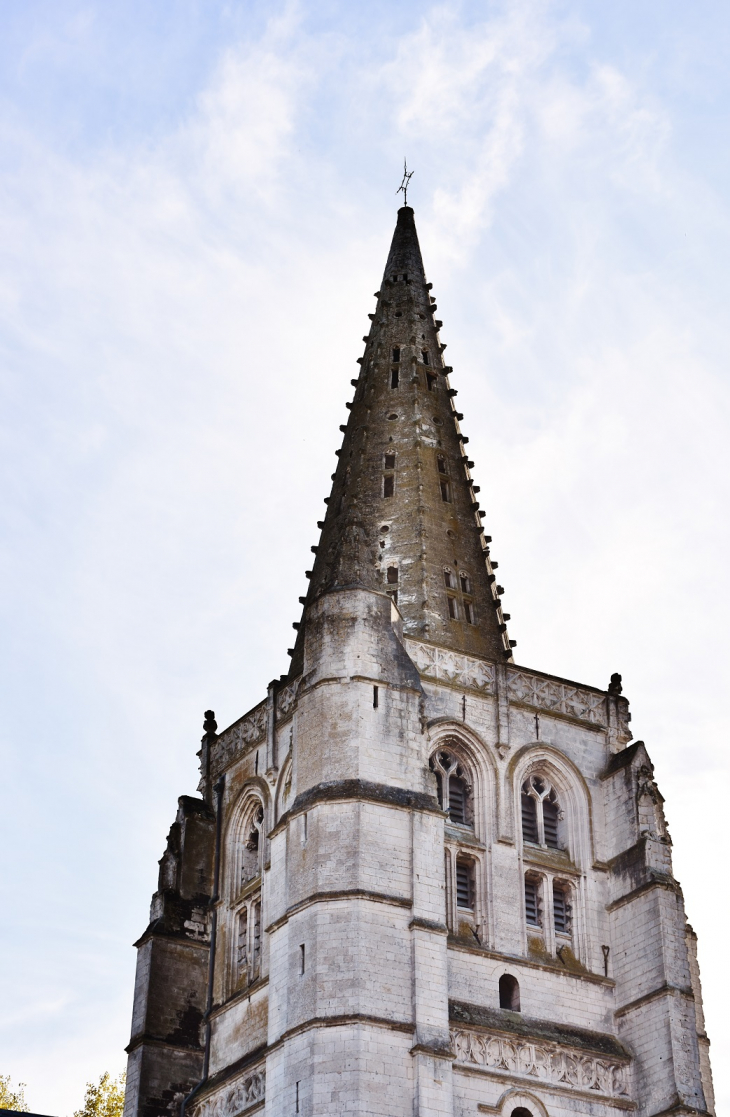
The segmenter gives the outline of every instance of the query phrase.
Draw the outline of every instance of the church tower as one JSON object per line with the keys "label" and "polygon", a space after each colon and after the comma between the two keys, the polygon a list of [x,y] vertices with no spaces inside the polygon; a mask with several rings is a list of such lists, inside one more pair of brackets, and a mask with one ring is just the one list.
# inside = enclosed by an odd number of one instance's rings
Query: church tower
{"label": "church tower", "polygon": [[182,797],[163,857],[149,925],[139,940],[125,1117],[477,1117],[607,1117],[624,1111],[645,1117],[715,1114],[694,933],[687,922],[652,764],[643,742],[631,743],[629,709],[616,674],[605,691],[516,664],[469,455],[421,254],[412,209],[404,206],[398,220],[362,358],[323,521],[288,672],[270,684],[262,702],[221,733],[209,711],[202,740],[200,798]]}

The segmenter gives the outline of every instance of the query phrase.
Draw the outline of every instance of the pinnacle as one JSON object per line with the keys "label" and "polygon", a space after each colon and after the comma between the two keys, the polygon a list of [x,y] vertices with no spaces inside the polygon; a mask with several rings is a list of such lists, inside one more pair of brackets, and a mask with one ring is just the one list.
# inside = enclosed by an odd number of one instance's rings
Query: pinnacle
{"label": "pinnacle", "polygon": [[[511,648],[489,545],[481,524],[482,515],[461,428],[448,366],[444,365],[439,321],[435,319],[436,305],[426,278],[412,207],[400,208],[369,331],[349,411],[326,511],[305,602],[336,587],[361,586],[391,595],[402,615],[404,634],[454,650],[498,660],[511,659]],[[303,629],[300,625],[290,671],[295,676],[302,668]]]}

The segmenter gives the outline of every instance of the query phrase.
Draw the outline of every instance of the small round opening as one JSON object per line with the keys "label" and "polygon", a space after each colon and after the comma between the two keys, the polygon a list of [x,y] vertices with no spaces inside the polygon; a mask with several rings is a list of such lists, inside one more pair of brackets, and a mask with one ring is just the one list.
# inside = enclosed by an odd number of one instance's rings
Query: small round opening
{"label": "small round opening", "polygon": [[381,526],[380,530],[382,534],[388,533],[390,529],[388,524]]}
{"label": "small round opening", "polygon": [[442,425],[442,420],[437,416],[433,416],[433,421],[435,425]]}
{"label": "small round opening", "polygon": [[390,413],[387,417],[389,421],[396,420],[397,420],[398,416],[398,415],[394,413]]}

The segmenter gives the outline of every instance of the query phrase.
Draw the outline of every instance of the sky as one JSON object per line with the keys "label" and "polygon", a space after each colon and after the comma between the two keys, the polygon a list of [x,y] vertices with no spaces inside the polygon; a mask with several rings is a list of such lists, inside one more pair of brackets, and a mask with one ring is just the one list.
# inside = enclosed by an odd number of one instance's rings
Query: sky
{"label": "sky", "polygon": [[730,177],[730,8],[707,0],[508,0],[504,2],[221,2],[217,0],[6,0],[0,7],[0,665],[3,796],[0,1072],[25,1083],[32,1110],[65,1117],[81,1105],[86,1081],[125,1067],[136,951],[178,795],[195,793],[203,710],[213,707],[222,728],[263,698],[268,680],[283,673],[349,398],[394,225],[403,157],[415,171],[410,195],[453,373],[520,664],[604,688],[618,670],[662,792],[690,921],[697,932],[719,1113],[730,1107],[726,884],[728,603],[725,589],[730,466]]}

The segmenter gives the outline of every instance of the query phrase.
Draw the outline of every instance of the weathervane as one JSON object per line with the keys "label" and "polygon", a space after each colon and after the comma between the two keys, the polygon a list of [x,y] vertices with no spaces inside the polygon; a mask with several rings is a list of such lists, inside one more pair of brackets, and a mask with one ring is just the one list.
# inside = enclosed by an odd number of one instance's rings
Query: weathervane
{"label": "weathervane", "polygon": [[404,205],[407,206],[407,192],[410,180],[414,173],[413,171],[408,172],[406,159],[404,157],[404,169],[403,178],[401,184],[395,193],[403,192],[404,196]]}

